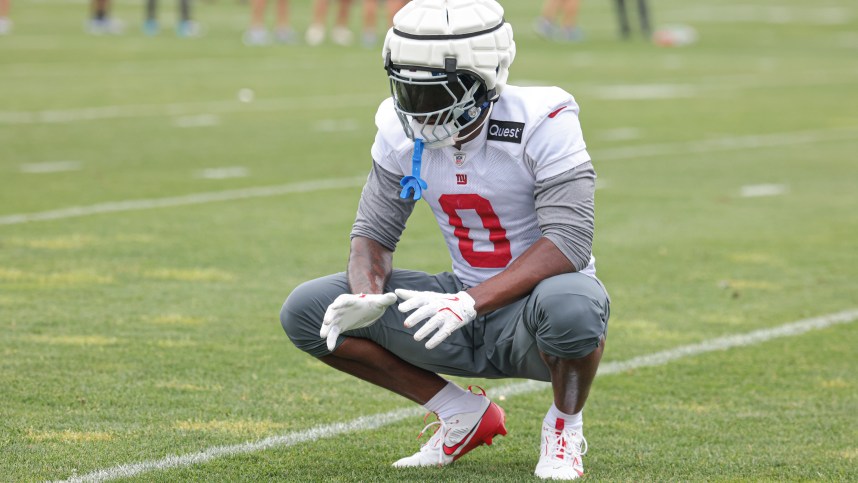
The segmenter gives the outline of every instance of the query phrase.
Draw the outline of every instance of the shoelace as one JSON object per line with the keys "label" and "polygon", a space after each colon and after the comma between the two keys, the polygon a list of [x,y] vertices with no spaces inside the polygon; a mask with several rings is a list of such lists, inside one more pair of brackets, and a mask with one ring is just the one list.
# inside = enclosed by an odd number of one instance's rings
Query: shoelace
{"label": "shoelace", "polygon": [[580,436],[581,444],[576,444],[576,437],[578,433],[570,429],[562,429],[559,433],[555,432],[555,437],[548,440],[547,454],[552,455],[552,458],[567,461],[566,456],[578,457],[585,455],[588,449],[588,444],[583,435]]}
{"label": "shoelace", "polygon": [[[421,452],[426,452],[437,451],[438,455],[438,462],[439,466],[443,466],[443,458],[444,454],[443,447],[443,441],[447,428],[444,422],[439,419],[428,424],[419,432],[417,439],[419,440],[428,429],[433,426],[438,426],[429,441],[421,447]],[[433,441],[437,437],[437,442],[434,444],[435,448],[433,448]],[[428,415],[432,413],[427,413],[424,417],[424,423]]]}

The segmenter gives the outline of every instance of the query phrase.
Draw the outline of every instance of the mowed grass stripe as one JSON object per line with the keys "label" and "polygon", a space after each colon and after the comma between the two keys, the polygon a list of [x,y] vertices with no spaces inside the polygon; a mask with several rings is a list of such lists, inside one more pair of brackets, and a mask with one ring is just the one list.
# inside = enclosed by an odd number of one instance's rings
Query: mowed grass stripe
{"label": "mowed grass stripe", "polygon": [[[244,454],[280,447],[285,447],[332,437],[351,432],[377,429],[420,414],[424,410],[418,406],[359,418],[346,422],[333,423],[283,435],[266,438],[258,441],[226,446],[215,446],[199,452],[182,455],[173,455],[160,459],[116,466],[63,480],[67,482],[97,482],[134,476],[145,472],[190,466],[207,462],[222,457]],[[716,338],[622,361],[603,363],[599,369],[598,376],[612,375],[635,369],[660,366],[676,360],[716,351],[759,344],[773,339],[798,336],[813,330],[818,330],[840,324],[848,324],[858,320],[858,308],[801,320],[771,328]],[[550,384],[536,381],[528,381],[500,387],[493,392],[507,396],[523,394],[549,388]]]}
{"label": "mowed grass stripe", "polygon": [[[364,176],[355,177],[314,180],[281,185],[199,193],[172,197],[118,201],[84,206],[75,206],[40,212],[0,216],[0,226],[79,217],[100,214],[161,208],[282,195],[361,186],[366,181]],[[678,142],[642,145],[598,151],[593,156],[598,161],[613,161],[658,156],[706,153],[716,151],[729,151],[766,148],[858,139],[858,128],[775,133]]]}

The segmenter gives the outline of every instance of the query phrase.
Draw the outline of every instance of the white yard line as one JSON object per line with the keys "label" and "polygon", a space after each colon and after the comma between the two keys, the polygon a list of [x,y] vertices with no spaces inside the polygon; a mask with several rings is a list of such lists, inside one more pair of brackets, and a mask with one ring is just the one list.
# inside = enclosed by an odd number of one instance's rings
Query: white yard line
{"label": "white yard line", "polygon": [[196,114],[198,115],[181,116],[173,119],[173,123],[174,127],[183,128],[210,127],[220,124],[220,119],[217,115],[209,114]]}
{"label": "white yard line", "polygon": [[297,110],[304,111],[309,109],[320,110],[348,107],[362,107],[380,104],[385,96],[381,94],[351,94],[350,95],[320,96],[271,99],[247,102],[236,100],[143,105],[120,105],[54,110],[30,111],[0,111],[0,125],[43,124],[64,123],[113,119],[168,116],[188,116],[204,114],[211,115],[238,112],[263,112]]}
{"label": "white yard line", "polygon": [[[377,429],[422,414],[425,410],[418,406],[358,418],[347,422],[339,422],[263,439],[258,441],[226,446],[215,446],[199,452],[182,455],[173,455],[160,459],[116,466],[69,478],[67,482],[97,482],[134,476],[145,472],[190,466],[207,462],[217,458],[250,453],[280,447],[286,447],[333,437],[350,432]],[[771,328],[712,339],[622,361],[603,363],[599,369],[598,376],[611,375],[642,368],[660,366],[679,359],[716,351],[759,344],[777,338],[797,336],[813,330],[823,329],[834,325],[851,323],[858,320],[858,308],[798,321]],[[503,386],[493,391],[499,397],[524,394],[550,388],[548,383],[530,381]]]}
{"label": "white yard line", "polygon": [[698,86],[687,84],[629,84],[627,85],[610,85],[584,90],[585,94],[591,98],[606,100],[656,100],[697,97],[700,93],[702,89]]}
{"label": "white yard line", "polygon": [[30,222],[63,219],[100,214],[210,203],[215,202],[284,195],[294,193],[301,193],[361,186],[366,180],[365,176],[359,177],[326,179],[263,187],[258,187],[212,192],[206,192],[166,198],[142,199],[102,203],[93,205],[68,207],[55,210],[26,214],[19,214],[0,216],[0,225],[10,225]]}
{"label": "white yard line", "polygon": [[[210,115],[240,112],[270,112],[311,109],[315,110],[345,107],[358,107],[377,106],[386,94],[358,93],[332,96],[290,97],[268,99],[256,99],[246,102],[236,99],[213,101],[142,105],[116,105],[33,111],[0,111],[0,125],[51,124],[148,117]],[[675,80],[636,85],[577,84],[566,86],[573,94],[582,99],[590,97],[605,99],[660,99],[692,96],[714,90],[723,91],[799,86],[819,86],[855,83],[858,72],[854,69],[814,71],[797,75],[783,76],[773,79],[757,75],[744,74],[705,78],[700,82],[688,78],[681,84],[674,84]],[[550,85],[554,82],[520,79],[515,85]]]}
{"label": "white yard line", "polygon": [[764,197],[777,196],[785,194],[789,191],[789,187],[787,185],[779,184],[760,184],[756,185],[746,185],[741,187],[740,192],[740,197]]}
{"label": "white yard line", "polygon": [[[189,205],[240,199],[267,197],[299,192],[312,192],[322,190],[361,186],[365,181],[364,177],[317,180],[273,186],[213,192],[206,192],[166,198],[143,199],[101,203],[93,205],[69,207],[35,213],[0,215],[0,226],[70,218],[100,214]],[[691,154],[784,146],[844,140],[858,139],[858,128],[846,129],[821,130],[732,137],[693,141],[630,146],[596,151],[592,156],[597,161],[606,161],[686,154]]]}
{"label": "white yard line", "polygon": [[631,159],[659,156],[665,156],[742,150],[818,143],[822,142],[858,139],[858,128],[842,129],[815,130],[729,137],[681,142],[674,142],[622,147],[603,150],[593,153],[593,159],[597,162],[601,161]]}
{"label": "white yard line", "polygon": [[62,172],[77,171],[81,169],[81,163],[77,161],[50,161],[52,162],[29,163],[21,164],[19,167],[19,171],[23,173],[38,174],[45,174]]}
{"label": "white yard line", "polygon": [[236,166],[234,167],[208,168],[200,171],[194,176],[198,178],[217,180],[235,178],[240,178],[249,176],[249,169],[245,167]]}

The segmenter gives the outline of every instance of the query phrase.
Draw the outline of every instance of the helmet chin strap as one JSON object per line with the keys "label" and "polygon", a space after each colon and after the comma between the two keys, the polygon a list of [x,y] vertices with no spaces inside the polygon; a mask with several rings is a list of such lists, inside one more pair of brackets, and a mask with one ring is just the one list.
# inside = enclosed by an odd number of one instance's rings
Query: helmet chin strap
{"label": "helmet chin strap", "polygon": [[[491,115],[493,108],[494,102],[485,102],[488,104],[488,108],[484,107],[480,109],[480,113],[476,116],[482,116],[482,120],[478,123],[472,126],[468,126],[469,132],[463,136],[459,136],[460,133],[456,133],[452,138],[453,140],[453,144],[458,144],[469,138],[472,134],[479,131]],[[485,115],[482,113],[485,112]]]}

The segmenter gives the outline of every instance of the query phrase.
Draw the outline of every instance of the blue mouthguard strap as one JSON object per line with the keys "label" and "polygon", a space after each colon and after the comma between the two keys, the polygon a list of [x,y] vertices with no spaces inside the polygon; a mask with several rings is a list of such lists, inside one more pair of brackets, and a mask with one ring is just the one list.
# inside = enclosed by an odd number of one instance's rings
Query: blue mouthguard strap
{"label": "blue mouthguard strap", "polygon": [[[420,178],[421,164],[423,149],[424,147],[422,139],[418,138],[414,140],[414,149],[412,159],[412,175],[403,177],[399,183],[403,188],[400,194],[400,198],[407,198],[412,197],[416,201],[422,197],[422,191],[428,188],[426,181]],[[410,190],[413,194],[408,194]]]}

